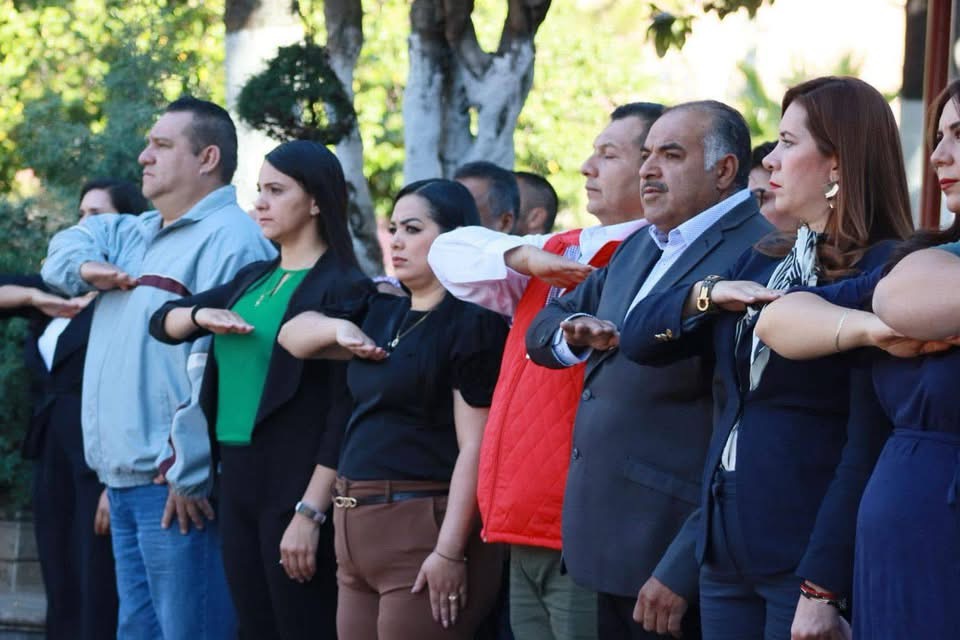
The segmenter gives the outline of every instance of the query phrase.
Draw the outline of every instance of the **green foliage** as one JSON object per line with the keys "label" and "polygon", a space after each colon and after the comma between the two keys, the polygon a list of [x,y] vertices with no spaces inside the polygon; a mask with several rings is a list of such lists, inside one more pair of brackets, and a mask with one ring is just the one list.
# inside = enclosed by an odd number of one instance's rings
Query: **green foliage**
{"label": "green foliage", "polygon": [[663,58],[671,47],[682,49],[688,36],[692,33],[694,16],[678,16],[665,11],[656,11],[651,18],[651,23],[647,30],[647,38],[653,42],[658,56]]}
{"label": "green foliage", "polygon": [[750,128],[751,136],[755,146],[760,143],[777,139],[780,116],[780,104],[778,100],[771,98],[762,84],[756,69],[752,62],[742,61],[736,66],[743,76],[745,83],[738,100],[738,107],[745,118]]}
{"label": "green foliage", "polygon": [[[770,96],[760,79],[751,55],[747,60],[738,63],[737,67],[744,79],[744,86],[735,102],[748,123],[755,146],[761,142],[777,140],[778,136],[781,106],[779,99]],[[829,75],[859,77],[862,65],[853,54],[847,52],[835,64]],[[801,66],[793,69],[782,79],[782,84],[787,87],[792,86],[819,74],[812,73]],[[895,99],[897,94],[885,95],[888,101]]]}
{"label": "green foliage", "polygon": [[[660,0],[649,5],[649,26],[647,30],[647,39],[653,42],[658,56],[662,58],[671,48],[682,49],[688,36],[692,33],[696,16],[689,12],[693,3],[688,0]],[[766,2],[772,5],[775,0],[704,0],[702,7],[703,13],[715,12],[722,19],[745,8],[750,18],[754,18],[758,9]]]}
{"label": "green foliage", "polygon": [[115,0],[38,0],[26,1],[0,0],[0,85],[6,89],[0,93],[0,194],[12,190],[16,171],[29,167],[54,188],[78,188],[77,179],[103,172],[119,175],[138,175],[135,163],[146,129],[160,105],[186,92],[223,101],[223,1],[175,0],[143,0],[132,4]]}
{"label": "green foliage", "polygon": [[356,121],[356,116],[350,99],[330,65],[328,53],[324,47],[307,42],[279,48],[276,56],[269,62],[264,70],[250,78],[241,90],[237,103],[237,111],[240,118],[253,128],[277,140],[304,139],[334,145],[349,133]]}

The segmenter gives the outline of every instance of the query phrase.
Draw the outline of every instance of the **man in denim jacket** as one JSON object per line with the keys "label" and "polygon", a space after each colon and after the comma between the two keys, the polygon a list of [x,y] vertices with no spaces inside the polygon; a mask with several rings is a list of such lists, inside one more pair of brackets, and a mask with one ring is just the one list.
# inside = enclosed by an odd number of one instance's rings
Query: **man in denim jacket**
{"label": "man in denim jacket", "polygon": [[55,235],[41,274],[49,285],[71,296],[99,289],[84,370],[82,421],[86,461],[109,489],[111,525],[120,599],[118,639],[228,638],[235,634],[234,615],[223,573],[213,509],[208,501],[213,479],[207,424],[197,401],[210,339],[179,346],[167,346],[148,336],[148,317],[166,301],[227,283],[244,264],[272,257],[276,253],[237,202],[234,188],[229,185],[237,164],[236,131],[228,113],[217,105],[185,96],[169,105],[151,130],[139,161],[143,168],[143,192],[158,208],[137,217],[108,214],[96,216]]}

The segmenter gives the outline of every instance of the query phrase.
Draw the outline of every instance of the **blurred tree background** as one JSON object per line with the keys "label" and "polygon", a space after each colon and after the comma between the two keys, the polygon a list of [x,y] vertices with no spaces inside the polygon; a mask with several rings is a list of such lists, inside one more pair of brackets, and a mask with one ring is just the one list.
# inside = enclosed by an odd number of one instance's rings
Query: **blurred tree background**
{"label": "blurred tree background", "polygon": [[[50,233],[75,219],[77,189],[88,177],[110,175],[140,181],[136,158],[159,108],[185,91],[224,104],[224,0],[0,0],[0,200],[0,269],[10,272],[36,272]],[[655,58],[683,45],[705,12],[721,16],[740,10],[751,16],[774,0],[662,0],[656,3],[631,3],[608,0],[559,0],[553,3],[535,39],[537,60],[532,88],[518,119],[514,137],[516,168],[537,172],[549,178],[561,198],[560,226],[589,224],[579,167],[615,105],[634,100],[671,102],[685,79],[667,74]],[[353,78],[354,106],[364,146],[363,165],[377,216],[387,215],[393,194],[402,186],[404,157],[403,97],[409,65],[410,0],[363,0],[363,45]],[[0,327],[0,491],[24,475],[14,452],[26,414],[19,345],[22,328],[15,322]],[[742,62],[732,102],[743,110],[758,142],[775,137],[780,97],[765,90],[749,57]],[[475,0],[472,16],[480,46],[494,52],[508,11],[505,0]],[[322,45],[325,32],[323,0],[303,0],[297,5],[307,29]],[[786,70],[785,83],[804,69]],[[254,4],[258,0],[229,0]]]}

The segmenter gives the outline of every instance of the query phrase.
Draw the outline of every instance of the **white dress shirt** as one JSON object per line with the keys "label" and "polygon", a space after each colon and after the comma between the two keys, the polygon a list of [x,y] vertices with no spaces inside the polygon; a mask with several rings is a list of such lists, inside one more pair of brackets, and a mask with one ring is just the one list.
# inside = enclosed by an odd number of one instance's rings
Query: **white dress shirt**
{"label": "white dress shirt", "polygon": [[[554,234],[514,236],[494,231],[478,226],[458,228],[440,235],[434,242],[428,254],[428,261],[434,273],[445,288],[458,299],[474,303],[506,316],[512,317],[529,281],[530,276],[518,273],[506,265],[504,258],[506,252],[519,246],[528,245],[542,248]],[[602,247],[612,241],[621,241],[648,223],[641,219],[612,225],[598,225],[582,229],[579,254],[567,256],[587,265]]]}
{"label": "white dress shirt", "polygon": [[59,338],[70,322],[70,318],[58,318],[51,319],[44,331],[38,339],[37,346],[42,359],[48,371],[52,369],[52,367]]}

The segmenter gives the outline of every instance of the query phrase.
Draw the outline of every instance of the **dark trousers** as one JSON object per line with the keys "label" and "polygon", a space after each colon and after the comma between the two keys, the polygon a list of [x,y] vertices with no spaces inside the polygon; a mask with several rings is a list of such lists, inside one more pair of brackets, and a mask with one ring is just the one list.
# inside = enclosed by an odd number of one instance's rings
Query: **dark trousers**
{"label": "dark trousers", "polygon": [[33,500],[36,539],[47,599],[46,638],[51,639],[89,640],[115,638],[117,625],[117,590],[110,536],[97,536],[94,532],[94,519],[99,497],[104,488],[84,461],[81,426],[78,421],[50,422],[44,438],[42,453],[34,465]]}
{"label": "dark trousers", "polygon": [[[597,604],[598,612],[598,637],[602,640],[646,640],[661,639],[672,636],[663,636],[656,633],[645,631],[642,624],[633,621],[633,613],[636,603],[636,597],[629,597],[600,592],[598,596]],[[698,609],[695,603],[690,603],[681,625],[684,640],[695,640],[700,638],[700,621]]]}
{"label": "dark trousers", "polygon": [[791,572],[769,575],[753,575],[745,568],[750,567],[737,512],[736,472],[717,471],[712,485],[713,505],[710,522],[710,543],[705,564],[701,569],[700,581],[702,622],[705,640],[789,640],[792,622],[800,595],[799,588],[801,580]]}
{"label": "dark trousers", "polygon": [[[281,539],[294,514],[293,508],[307,485],[312,469],[295,470],[276,467],[276,460],[254,446],[221,446],[220,518],[225,573],[237,614],[240,638],[254,640],[335,639],[337,595],[332,523],[328,522],[320,526],[316,573],[309,582],[299,583],[289,578],[279,563]],[[289,476],[293,481],[287,482],[277,476]]]}

